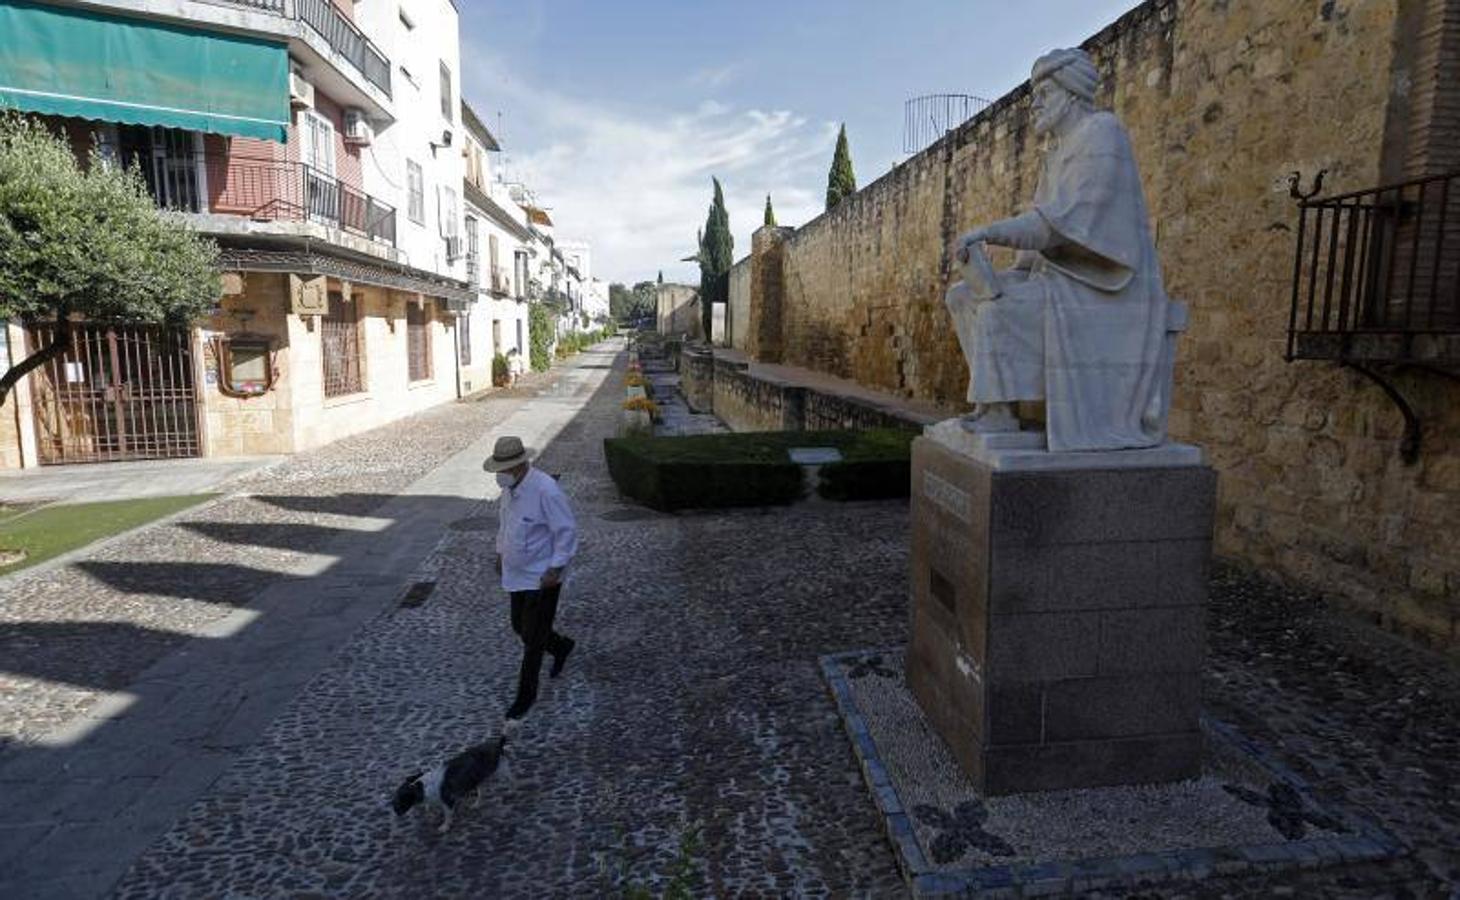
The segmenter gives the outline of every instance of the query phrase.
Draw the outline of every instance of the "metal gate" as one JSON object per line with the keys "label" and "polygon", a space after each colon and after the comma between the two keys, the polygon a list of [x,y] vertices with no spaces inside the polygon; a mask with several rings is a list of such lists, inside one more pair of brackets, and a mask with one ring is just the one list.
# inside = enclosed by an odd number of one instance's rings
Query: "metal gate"
{"label": "metal gate", "polygon": [[[30,374],[39,459],[42,465],[200,456],[200,450],[190,330],[165,326],[73,324],[69,349]],[[54,326],[31,327],[29,335],[31,353],[50,342]]]}

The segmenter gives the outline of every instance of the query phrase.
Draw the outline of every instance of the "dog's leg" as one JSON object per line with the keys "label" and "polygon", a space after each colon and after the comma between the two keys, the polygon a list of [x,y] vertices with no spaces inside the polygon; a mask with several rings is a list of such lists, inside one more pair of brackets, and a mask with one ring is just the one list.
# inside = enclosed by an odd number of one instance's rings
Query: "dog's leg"
{"label": "dog's leg", "polygon": [[438,834],[446,834],[449,830],[451,826],[453,818],[453,809],[449,806],[443,806],[443,817],[442,822],[438,829]]}

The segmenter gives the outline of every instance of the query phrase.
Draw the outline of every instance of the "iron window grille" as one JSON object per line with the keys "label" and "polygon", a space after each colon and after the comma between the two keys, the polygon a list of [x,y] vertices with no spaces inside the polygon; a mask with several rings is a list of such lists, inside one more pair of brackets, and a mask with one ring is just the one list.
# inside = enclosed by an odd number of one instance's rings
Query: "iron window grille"
{"label": "iron window grille", "polygon": [[425,305],[412,302],[407,304],[408,377],[411,382],[429,380],[432,376],[430,329],[430,314]]}
{"label": "iron window grille", "polygon": [[339,291],[330,291],[328,302],[330,311],[320,321],[322,349],[324,396],[330,398],[359,393],[364,391],[360,349],[358,299],[347,302]]}

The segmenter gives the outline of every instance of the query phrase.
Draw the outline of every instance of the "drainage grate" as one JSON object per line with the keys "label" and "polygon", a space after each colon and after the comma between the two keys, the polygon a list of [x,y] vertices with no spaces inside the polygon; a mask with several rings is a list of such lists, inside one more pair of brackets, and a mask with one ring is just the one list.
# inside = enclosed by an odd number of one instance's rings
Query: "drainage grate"
{"label": "drainage grate", "polygon": [[437,582],[433,581],[419,581],[412,584],[403,597],[400,604],[401,607],[418,607],[422,605],[435,589]]}

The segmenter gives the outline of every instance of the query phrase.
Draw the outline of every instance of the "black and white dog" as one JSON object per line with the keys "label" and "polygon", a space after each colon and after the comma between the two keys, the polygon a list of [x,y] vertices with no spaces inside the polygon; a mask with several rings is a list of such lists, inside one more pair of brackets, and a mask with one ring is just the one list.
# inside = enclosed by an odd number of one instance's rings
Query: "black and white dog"
{"label": "black and white dog", "polygon": [[444,834],[449,830],[457,803],[470,794],[474,809],[479,803],[486,783],[501,771],[508,775],[505,747],[511,729],[504,729],[502,735],[495,739],[466,749],[428,771],[413,774],[393,793],[392,806],[398,817],[420,804],[429,802],[442,809],[443,819],[438,831]]}

